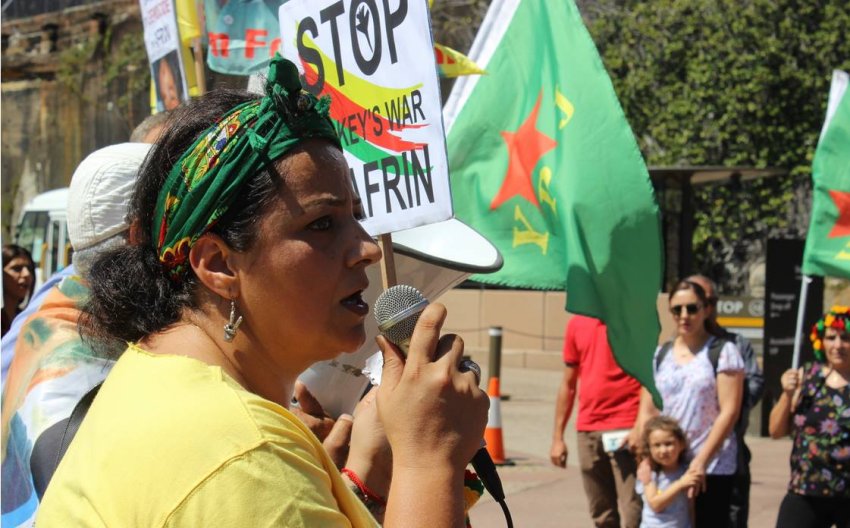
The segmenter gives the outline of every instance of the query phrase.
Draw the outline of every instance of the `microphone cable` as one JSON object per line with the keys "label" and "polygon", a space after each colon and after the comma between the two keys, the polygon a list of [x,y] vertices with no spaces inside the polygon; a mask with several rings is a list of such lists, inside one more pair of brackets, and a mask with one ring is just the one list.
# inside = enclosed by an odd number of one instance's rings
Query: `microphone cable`
{"label": "microphone cable", "polygon": [[472,465],[482,482],[485,488],[500,506],[505,517],[508,528],[513,528],[513,521],[508,507],[506,503],[505,496],[500,478],[495,465],[486,448],[482,447],[475,454],[471,462]]}

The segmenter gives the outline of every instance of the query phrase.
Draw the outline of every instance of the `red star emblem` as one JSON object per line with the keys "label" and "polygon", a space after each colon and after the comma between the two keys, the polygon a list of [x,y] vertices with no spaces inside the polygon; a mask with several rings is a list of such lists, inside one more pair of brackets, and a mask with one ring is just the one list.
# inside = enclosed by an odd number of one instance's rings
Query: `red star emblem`
{"label": "red star emblem", "polygon": [[829,193],[838,211],[838,218],[828,236],[830,238],[850,236],[850,192],[846,192],[834,190],[830,190]]}
{"label": "red star emblem", "polygon": [[542,90],[533,109],[520,127],[514,132],[503,131],[501,134],[508,148],[509,158],[508,168],[498,194],[494,198],[490,205],[490,209],[494,210],[514,196],[521,196],[539,208],[539,203],[532,184],[532,172],[542,156],[557,145],[556,141],[543,134],[535,128],[542,96]]}

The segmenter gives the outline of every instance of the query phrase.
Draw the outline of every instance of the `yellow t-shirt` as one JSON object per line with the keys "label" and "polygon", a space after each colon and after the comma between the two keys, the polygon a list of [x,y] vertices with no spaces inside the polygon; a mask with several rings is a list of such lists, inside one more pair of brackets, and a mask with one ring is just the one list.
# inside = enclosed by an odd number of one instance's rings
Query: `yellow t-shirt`
{"label": "yellow t-shirt", "polygon": [[102,387],[46,491],[37,519],[38,528],[75,526],[144,527],[176,526],[199,527],[375,527],[376,521],[346,485],[317,438],[288,410],[245,390],[220,369],[184,356],[150,354],[132,344],[118,361]]}

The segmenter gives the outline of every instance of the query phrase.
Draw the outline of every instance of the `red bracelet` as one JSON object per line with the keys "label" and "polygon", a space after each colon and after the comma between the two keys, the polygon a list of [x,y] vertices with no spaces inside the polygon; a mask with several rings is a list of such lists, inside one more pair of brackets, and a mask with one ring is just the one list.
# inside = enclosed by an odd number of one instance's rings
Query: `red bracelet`
{"label": "red bracelet", "polygon": [[347,476],[357,487],[364,496],[370,500],[382,506],[386,506],[386,500],[381,497],[368,488],[356,474],[354,471],[348,468],[342,468],[341,473]]}

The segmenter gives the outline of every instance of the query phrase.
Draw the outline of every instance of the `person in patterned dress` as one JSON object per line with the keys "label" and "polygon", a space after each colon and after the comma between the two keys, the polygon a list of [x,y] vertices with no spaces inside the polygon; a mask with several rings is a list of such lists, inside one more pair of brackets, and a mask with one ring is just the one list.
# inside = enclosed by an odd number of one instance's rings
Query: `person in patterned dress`
{"label": "person in patterned dress", "polygon": [[789,369],[781,377],[782,395],[770,413],[769,430],[771,437],[778,438],[793,435],[793,446],[790,459],[791,475],[787,493],[780,507],[776,528],[850,527],[850,383],[850,306],[835,306],[813,326],[810,336],[816,360],[798,369]]}

